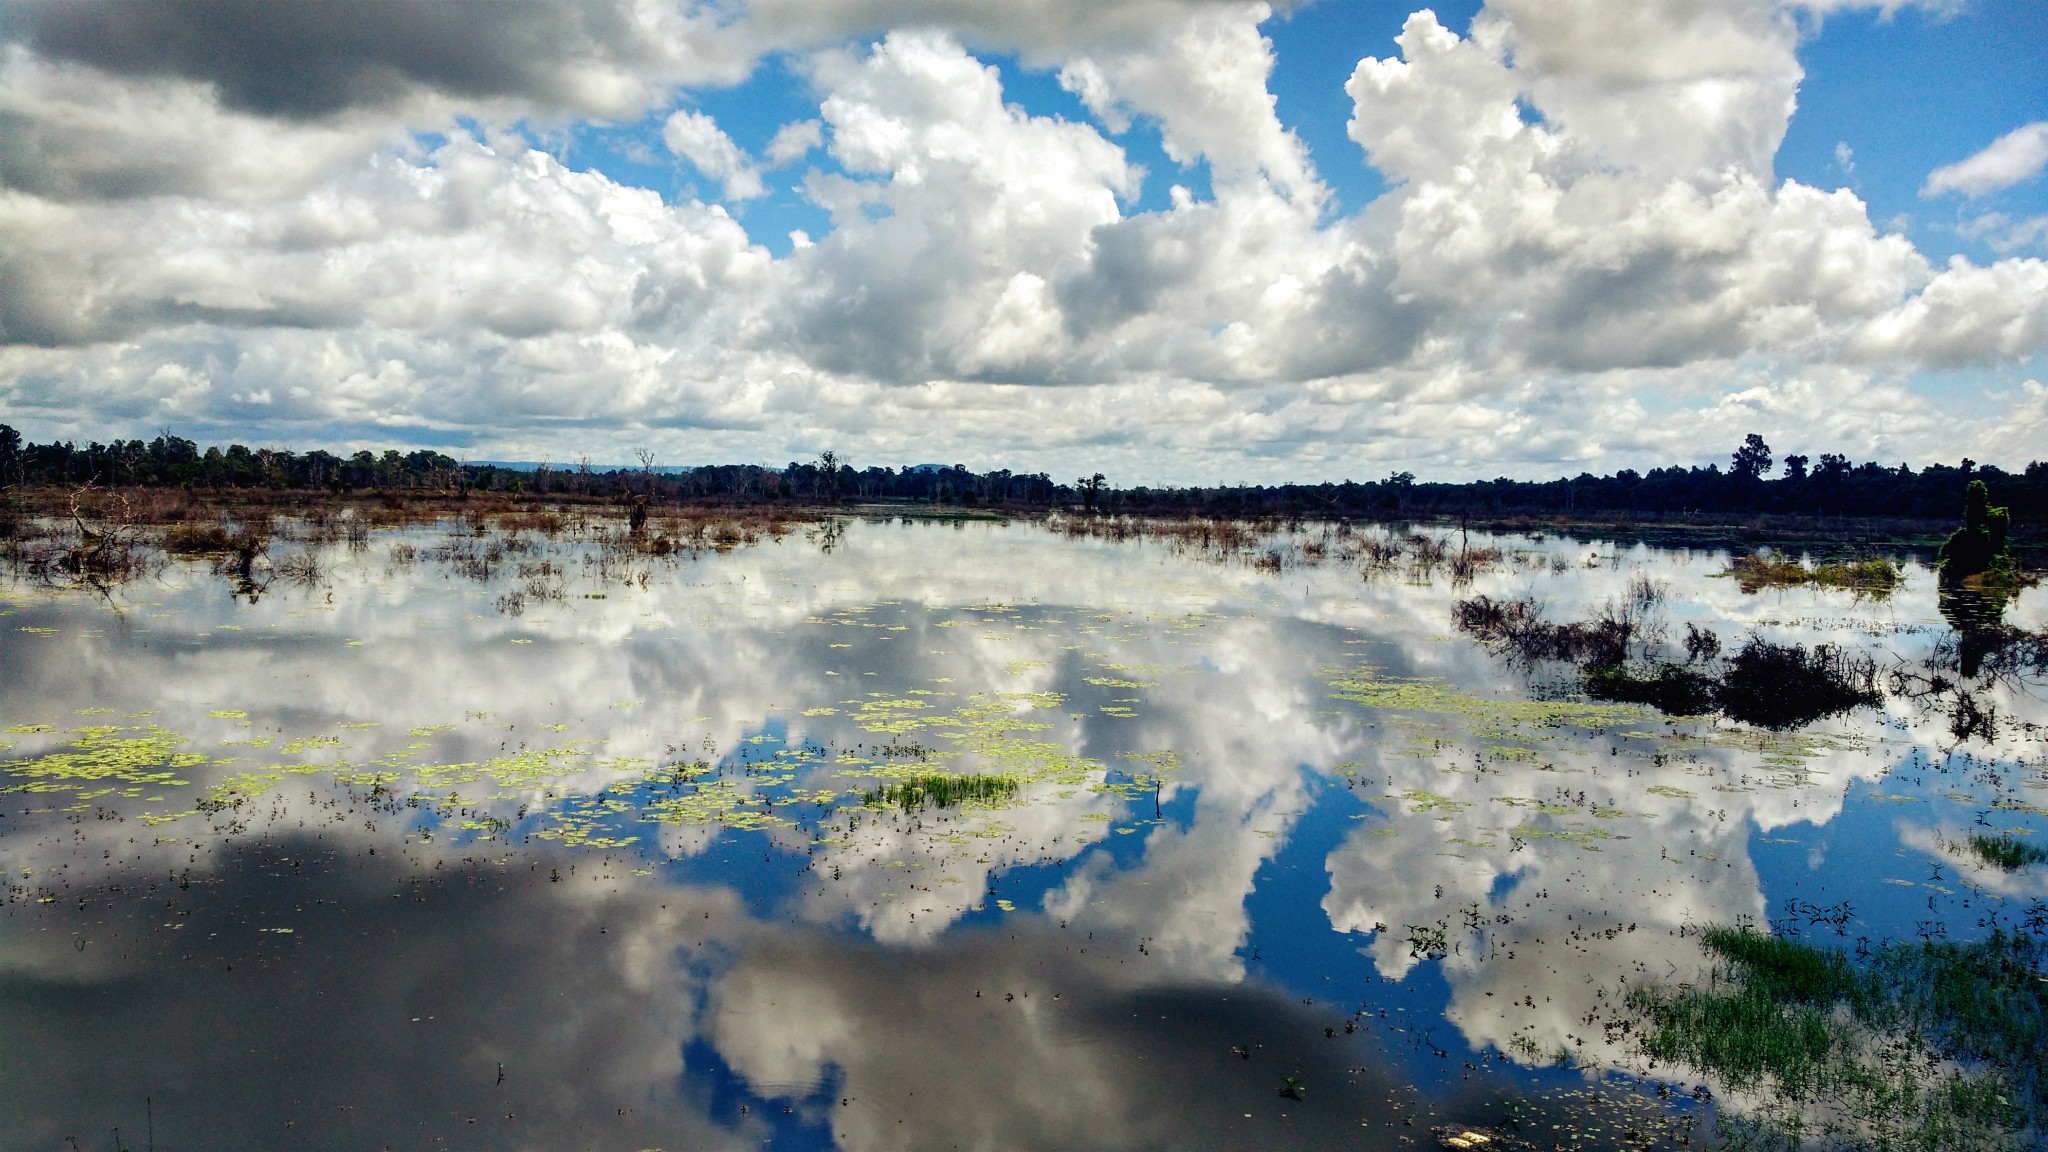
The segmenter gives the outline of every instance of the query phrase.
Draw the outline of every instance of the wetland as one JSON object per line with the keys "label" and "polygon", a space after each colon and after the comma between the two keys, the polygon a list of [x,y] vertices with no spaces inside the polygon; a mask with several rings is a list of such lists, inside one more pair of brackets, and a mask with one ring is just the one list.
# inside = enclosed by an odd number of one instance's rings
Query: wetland
{"label": "wetland", "polygon": [[2023,581],[1987,591],[1937,580],[1930,551],[1848,556],[1659,546],[1609,536],[1400,524],[907,515],[881,508],[753,517],[629,507],[382,514],[367,505],[297,517],[247,509],[158,524],[98,511],[21,520],[0,566],[0,1147],[57,1149],[460,1148],[2033,1148],[2048,1130],[2042,1023],[2048,1007],[2048,595]]}

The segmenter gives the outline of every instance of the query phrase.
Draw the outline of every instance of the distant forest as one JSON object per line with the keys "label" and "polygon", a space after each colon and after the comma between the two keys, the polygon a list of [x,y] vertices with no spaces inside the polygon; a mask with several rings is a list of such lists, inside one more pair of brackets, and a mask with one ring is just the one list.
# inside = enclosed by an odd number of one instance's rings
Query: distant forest
{"label": "distant forest", "polygon": [[827,452],[819,460],[776,468],[741,464],[662,470],[645,451],[639,468],[597,469],[586,464],[524,468],[468,464],[434,451],[337,454],[209,446],[171,435],[101,444],[25,443],[16,429],[0,423],[0,488],[147,487],[349,493],[489,494],[688,503],[793,501],[802,503],[909,502],[1001,509],[1071,508],[1133,514],[1244,516],[1526,516],[1687,518],[1777,515],[1953,520],[1971,479],[1984,480],[1993,501],[2010,507],[2016,524],[2041,525],[2048,510],[2048,463],[2034,462],[2017,474],[1970,461],[1915,470],[1906,464],[1853,463],[1840,454],[1774,456],[1762,438],[1753,434],[1731,454],[1728,466],[1672,467],[1535,481],[1422,482],[1405,472],[1366,482],[1203,487],[1115,487],[1099,474],[1062,483],[1043,473],[974,472],[964,467],[854,468]]}

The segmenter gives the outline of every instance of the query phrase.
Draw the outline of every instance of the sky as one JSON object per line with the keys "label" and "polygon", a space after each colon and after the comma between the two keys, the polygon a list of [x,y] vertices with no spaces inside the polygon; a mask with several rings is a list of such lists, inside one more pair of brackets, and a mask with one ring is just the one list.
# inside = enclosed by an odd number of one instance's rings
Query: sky
{"label": "sky", "polygon": [[2020,467],[2048,449],[2048,7],[2035,0],[1467,0],[1426,8],[1370,0],[577,0],[554,3],[0,1],[0,418],[35,440],[178,436],[261,447],[441,449],[461,459],[627,462],[646,447],[665,465],[808,460],[829,449],[856,466],[944,463],[1151,484],[1549,476],[1722,460],[1752,430],[1781,453]]}

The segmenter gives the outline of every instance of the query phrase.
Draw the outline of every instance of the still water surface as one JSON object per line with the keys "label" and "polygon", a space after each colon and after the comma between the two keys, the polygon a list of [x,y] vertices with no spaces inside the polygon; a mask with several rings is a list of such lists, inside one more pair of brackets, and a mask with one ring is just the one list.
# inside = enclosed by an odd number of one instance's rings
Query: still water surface
{"label": "still water surface", "polygon": [[[1973,830],[2048,839],[2040,687],[2018,679],[1982,689],[2000,723],[1959,744],[1943,711],[1903,698],[1784,733],[1585,700],[1570,669],[1513,667],[1451,627],[1458,598],[1534,594],[1562,617],[1591,612],[1649,577],[1663,628],[1854,646],[1904,664],[1925,660],[1949,633],[1924,567],[1883,601],[1820,588],[1747,593],[1720,574],[1728,556],[1573,538],[1479,537],[1505,558],[1462,581],[1443,568],[1364,574],[1335,534],[1292,539],[1264,564],[1217,559],[1161,541],[1069,539],[1039,525],[851,518],[730,550],[643,558],[600,546],[605,529],[481,533],[460,525],[378,532],[363,546],[300,544],[317,569],[242,590],[193,561],[109,592],[0,584],[0,1148],[164,1148],[1429,1148],[1440,1125],[1483,1125],[1551,1147],[1705,1147],[1720,1097],[1709,1077],[1645,1064],[1621,999],[1631,981],[1698,979],[1706,961],[1689,927],[1749,922],[1854,945],[2021,925],[2048,892],[2039,868],[2006,874],[1951,850]],[[936,770],[999,775],[1001,787],[960,804],[919,804],[914,785]],[[2031,590],[2007,618],[2038,629],[2043,597]]]}

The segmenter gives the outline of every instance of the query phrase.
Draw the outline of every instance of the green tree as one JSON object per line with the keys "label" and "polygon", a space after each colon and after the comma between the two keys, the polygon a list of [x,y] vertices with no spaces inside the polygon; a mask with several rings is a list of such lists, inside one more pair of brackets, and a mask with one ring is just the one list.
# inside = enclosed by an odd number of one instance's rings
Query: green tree
{"label": "green tree", "polygon": [[1733,453],[1731,471],[1735,476],[1751,480],[1759,479],[1769,472],[1773,459],[1771,449],[1759,434],[1749,433],[1742,446]]}

